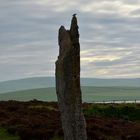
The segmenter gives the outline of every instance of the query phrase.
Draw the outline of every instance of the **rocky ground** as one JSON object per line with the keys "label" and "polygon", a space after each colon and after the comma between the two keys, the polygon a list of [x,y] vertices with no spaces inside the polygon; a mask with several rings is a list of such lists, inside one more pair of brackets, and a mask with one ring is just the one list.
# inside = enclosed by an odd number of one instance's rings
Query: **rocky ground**
{"label": "rocky ground", "polygon": [[[63,137],[63,132],[61,126],[60,115],[58,110],[57,103],[53,102],[42,102],[34,100],[35,101],[25,102],[10,101],[4,102],[0,101],[0,126],[1,128],[5,128],[7,129],[9,133],[16,134],[20,136],[21,140],[50,140],[54,137]],[[130,121],[126,119],[114,118],[97,116],[95,115],[85,115],[87,126],[88,140],[140,140],[140,122],[138,121]],[[85,109],[91,105],[89,104],[84,104],[83,107]]]}

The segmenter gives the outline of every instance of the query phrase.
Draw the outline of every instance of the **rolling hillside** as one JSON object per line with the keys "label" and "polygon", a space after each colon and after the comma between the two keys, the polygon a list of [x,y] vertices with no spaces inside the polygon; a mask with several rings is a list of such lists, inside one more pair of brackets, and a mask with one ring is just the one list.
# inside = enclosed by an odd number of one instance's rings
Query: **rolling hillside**
{"label": "rolling hillside", "polygon": [[[26,90],[31,89],[46,88],[51,87],[55,87],[55,78],[53,77],[36,77],[32,78],[28,78],[26,79],[14,80],[10,81],[0,82],[0,93],[5,93],[15,91]],[[81,78],[81,85],[84,86],[104,87],[113,87],[111,86],[120,87],[140,87],[140,78],[136,79],[105,79],[87,78]]]}
{"label": "rolling hillside", "polygon": [[[134,101],[135,99],[140,100],[140,87],[133,87],[135,88],[129,87],[89,87],[85,86],[87,87],[82,87],[82,91],[83,99],[84,102],[103,101],[118,100],[132,100]],[[51,88],[45,88],[35,89],[19,91],[12,92],[1,94],[0,95],[0,100],[12,100],[27,101],[35,99],[45,101],[56,101],[56,97],[55,88],[53,87]]]}
{"label": "rolling hillside", "polygon": [[34,78],[30,78],[15,80],[8,81],[2,82],[0,82],[0,93],[4,93],[9,92],[22,90],[35,89],[42,88],[55,87],[55,79],[52,77],[36,77]]}

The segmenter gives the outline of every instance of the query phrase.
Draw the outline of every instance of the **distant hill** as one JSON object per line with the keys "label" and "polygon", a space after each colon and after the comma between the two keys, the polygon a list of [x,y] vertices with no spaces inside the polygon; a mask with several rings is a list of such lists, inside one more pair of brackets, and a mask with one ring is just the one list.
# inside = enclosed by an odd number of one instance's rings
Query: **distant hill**
{"label": "distant hill", "polygon": [[[140,100],[140,87],[104,87],[82,87],[82,90],[83,102],[104,101],[122,100],[129,100],[134,101],[135,99]],[[55,88],[53,87],[51,88],[45,88],[33,89],[20,91],[10,92],[8,93],[0,94],[0,100],[12,100],[27,101],[35,99],[45,101],[55,101],[57,100],[56,95]]]}
{"label": "distant hill", "polygon": [[105,87],[140,87],[140,78],[130,79],[105,79],[89,78],[81,78],[81,85],[84,86],[90,86]]}
{"label": "distant hill", "polygon": [[[4,93],[9,92],[22,90],[35,89],[42,88],[55,87],[55,78],[53,77],[33,77],[35,78],[29,78],[16,80],[6,81],[4,82],[0,82],[0,93]],[[105,87],[140,87],[140,78],[134,79],[105,79],[87,78],[81,78],[81,85],[84,86],[88,86]]]}
{"label": "distant hill", "polygon": [[23,90],[34,89],[42,88],[55,87],[55,81],[54,77],[33,77],[35,78],[30,78],[15,80],[8,81],[2,82],[0,82],[0,93],[10,92],[15,91]]}

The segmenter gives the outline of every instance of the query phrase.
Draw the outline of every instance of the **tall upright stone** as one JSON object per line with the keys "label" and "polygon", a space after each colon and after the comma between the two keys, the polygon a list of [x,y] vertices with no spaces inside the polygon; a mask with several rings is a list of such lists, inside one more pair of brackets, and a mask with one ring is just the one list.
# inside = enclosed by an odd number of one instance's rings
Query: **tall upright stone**
{"label": "tall upright stone", "polygon": [[64,26],[61,26],[59,30],[58,43],[59,41],[59,54],[58,59],[56,62],[56,90],[58,101],[58,103],[59,109],[61,113],[61,117],[62,125],[64,133],[64,140],[87,140],[86,127],[84,116],[82,112],[81,106],[82,102],[81,92],[80,83],[80,52],[79,35],[77,22],[77,18],[74,14],[72,20],[70,30],[66,30]]}

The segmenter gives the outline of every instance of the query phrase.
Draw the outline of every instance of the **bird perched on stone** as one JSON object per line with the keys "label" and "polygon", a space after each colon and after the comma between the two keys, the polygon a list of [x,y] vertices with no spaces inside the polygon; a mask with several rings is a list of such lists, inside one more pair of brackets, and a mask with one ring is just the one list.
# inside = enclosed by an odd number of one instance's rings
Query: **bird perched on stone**
{"label": "bird perched on stone", "polygon": [[76,13],[71,16],[75,17],[77,14]]}

